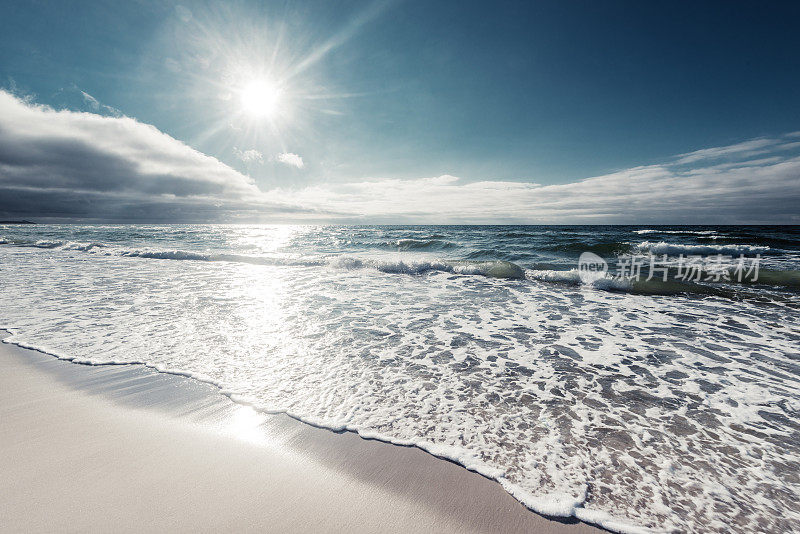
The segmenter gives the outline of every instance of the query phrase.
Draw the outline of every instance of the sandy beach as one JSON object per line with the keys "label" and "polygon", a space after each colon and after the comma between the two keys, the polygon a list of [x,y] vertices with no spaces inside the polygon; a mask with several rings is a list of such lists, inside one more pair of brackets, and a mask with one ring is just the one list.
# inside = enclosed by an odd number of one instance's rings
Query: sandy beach
{"label": "sandy beach", "polygon": [[0,532],[544,533],[800,534],[800,54],[800,2],[482,2],[365,0],[15,1],[0,10]]}
{"label": "sandy beach", "polygon": [[591,533],[602,531],[585,523],[552,521],[527,510],[493,481],[417,449],[363,439],[351,433],[336,433],[303,424],[284,416],[264,416],[230,401],[210,385],[178,376],[161,374],[141,366],[81,366],[5,343],[0,345],[0,462],[4,483],[0,489],[0,522],[5,532],[88,531],[278,531],[311,532],[354,531]]}

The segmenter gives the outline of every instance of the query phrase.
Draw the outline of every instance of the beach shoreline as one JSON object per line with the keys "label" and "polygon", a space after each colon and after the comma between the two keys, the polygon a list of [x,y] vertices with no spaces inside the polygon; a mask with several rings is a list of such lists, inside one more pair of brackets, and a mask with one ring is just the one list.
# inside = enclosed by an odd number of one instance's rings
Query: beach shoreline
{"label": "beach shoreline", "polygon": [[231,401],[215,387],[190,378],[162,373],[140,365],[102,366],[79,365],[4,342],[0,346],[0,466],[8,482],[0,493],[1,521],[9,531],[77,531],[113,529],[117,531],[193,530],[282,531],[366,531],[590,533],[604,530],[572,519],[552,520],[528,510],[494,481],[418,449],[362,438],[351,432],[333,432],[278,415],[265,415]]}

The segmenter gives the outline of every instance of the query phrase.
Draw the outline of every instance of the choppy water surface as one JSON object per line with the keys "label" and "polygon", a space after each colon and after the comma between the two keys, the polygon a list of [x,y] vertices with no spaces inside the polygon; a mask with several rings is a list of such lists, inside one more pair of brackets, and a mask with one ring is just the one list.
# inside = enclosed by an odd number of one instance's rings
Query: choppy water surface
{"label": "choppy water surface", "polygon": [[[532,509],[554,515],[573,515],[623,531],[639,527],[682,532],[782,532],[800,529],[796,504],[800,499],[800,292],[800,232],[799,228],[709,227],[516,227],[57,226],[0,226],[0,326],[13,328],[14,340],[64,357],[93,362],[144,362],[164,370],[180,370],[214,382],[240,399],[320,425],[419,446],[495,478]],[[606,279],[583,280],[574,270],[582,251],[591,251],[611,261],[626,254],[761,254],[762,282],[743,284],[722,282],[644,287]]]}

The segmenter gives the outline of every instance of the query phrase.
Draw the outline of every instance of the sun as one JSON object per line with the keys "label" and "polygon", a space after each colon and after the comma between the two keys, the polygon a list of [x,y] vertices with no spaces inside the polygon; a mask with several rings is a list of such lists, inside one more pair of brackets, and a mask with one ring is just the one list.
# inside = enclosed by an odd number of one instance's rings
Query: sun
{"label": "sun", "polygon": [[243,86],[240,92],[240,100],[244,112],[253,117],[258,118],[270,118],[275,116],[279,109],[281,92],[279,87],[267,80],[253,80]]}

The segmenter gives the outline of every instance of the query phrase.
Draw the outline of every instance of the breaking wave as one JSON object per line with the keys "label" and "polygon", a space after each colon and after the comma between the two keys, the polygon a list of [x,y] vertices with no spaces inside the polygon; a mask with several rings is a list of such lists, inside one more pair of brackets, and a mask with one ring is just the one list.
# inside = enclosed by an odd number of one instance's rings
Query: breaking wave
{"label": "breaking wave", "polygon": [[[658,295],[689,294],[727,294],[728,292],[713,286],[675,280],[630,281],[603,274],[591,278],[575,269],[541,268],[526,269],[515,263],[501,259],[504,255],[500,248],[482,249],[465,254],[466,259],[385,259],[339,254],[323,256],[304,256],[297,254],[252,255],[216,252],[203,252],[175,249],[125,249],[98,242],[84,242],[64,240],[29,240],[0,237],[0,245],[8,245],[52,250],[56,249],[134,258],[238,263],[271,266],[324,267],[343,269],[372,269],[381,273],[415,275],[437,272],[515,280],[523,279],[575,286],[585,286],[603,290]],[[607,255],[628,252],[673,256],[682,255],[744,255],[767,254],[781,251],[770,247],[741,244],[717,245],[696,245],[649,241],[636,244],[628,242],[610,242],[591,245],[568,243],[559,245],[559,250],[588,251]],[[796,288],[800,286],[800,271],[766,270],[762,268],[758,280],[744,283]],[[396,245],[417,250],[446,248],[456,246],[443,240],[441,235],[430,235],[420,239],[400,239]]]}
{"label": "breaking wave", "polygon": [[649,229],[641,229],[632,231],[637,234],[666,234],[689,235],[708,236],[712,236],[719,235],[717,231],[705,230],[701,231],[685,230],[671,230]]}
{"label": "breaking wave", "polygon": [[513,263],[500,260],[487,261],[465,260],[383,260],[371,258],[364,259],[350,256],[339,256],[316,258],[303,258],[284,256],[253,256],[240,254],[199,252],[180,250],[129,250],[109,248],[99,243],[78,243],[58,241],[47,242],[21,243],[0,239],[0,244],[9,244],[42,248],[72,250],[93,253],[95,248],[104,248],[105,255],[114,255],[133,258],[214,262],[226,262],[273,266],[299,266],[303,267],[326,266],[334,268],[351,269],[371,268],[383,273],[416,275],[431,272],[442,272],[465,275],[477,275],[491,278],[514,279],[525,279],[525,272],[521,267]]}
{"label": "breaking wave", "polygon": [[645,241],[635,245],[634,250],[643,253],[649,253],[662,255],[665,254],[672,256],[684,254],[685,255],[713,255],[717,254],[730,255],[738,255],[743,254],[747,255],[764,254],[769,253],[773,250],[768,246],[759,246],[744,244],[708,245],[689,245],[668,243],[663,241],[659,242]]}

